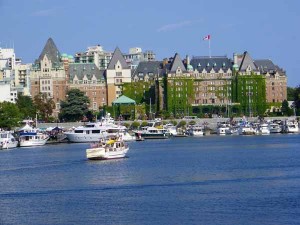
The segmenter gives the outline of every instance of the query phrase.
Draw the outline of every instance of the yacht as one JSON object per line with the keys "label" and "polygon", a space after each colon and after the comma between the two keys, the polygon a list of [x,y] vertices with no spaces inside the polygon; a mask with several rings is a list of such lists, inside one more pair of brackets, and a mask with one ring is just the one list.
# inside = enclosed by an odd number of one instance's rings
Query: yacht
{"label": "yacht", "polygon": [[87,123],[85,126],[81,126],[77,127],[70,131],[65,132],[65,134],[70,142],[84,143],[85,142],[98,142],[101,138],[105,138],[108,135],[114,134],[118,134],[122,136],[124,141],[128,141],[135,140],[135,137],[129,134],[127,128],[124,126],[115,124],[114,119],[111,117],[109,112],[106,116],[101,119],[101,121]]}
{"label": "yacht", "polygon": [[2,149],[7,149],[14,148],[18,146],[18,141],[13,135],[10,131],[0,131],[0,144],[2,147]]}
{"label": "yacht", "polygon": [[170,134],[167,129],[163,128],[158,121],[149,121],[147,125],[147,126],[142,127],[141,130],[134,131],[135,135],[136,136],[140,136],[141,138],[148,139],[166,139],[170,137]]}

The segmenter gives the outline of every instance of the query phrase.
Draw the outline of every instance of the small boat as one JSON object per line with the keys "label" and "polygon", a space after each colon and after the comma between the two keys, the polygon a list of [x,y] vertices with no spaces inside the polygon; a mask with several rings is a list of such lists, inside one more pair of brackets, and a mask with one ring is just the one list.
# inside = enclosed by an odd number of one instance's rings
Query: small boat
{"label": "small boat", "polygon": [[15,148],[18,146],[18,140],[14,137],[12,133],[8,131],[0,131],[0,144],[2,147],[2,149],[6,149]]}
{"label": "small boat", "polygon": [[178,128],[177,130],[177,134],[173,135],[175,137],[188,137],[189,136],[182,128]]}
{"label": "small boat", "polygon": [[221,123],[218,123],[217,126],[217,134],[220,135],[225,135],[229,132],[225,132],[230,129],[231,126],[230,123],[224,122]]}
{"label": "small boat", "polygon": [[49,135],[40,131],[39,129],[35,128],[34,128],[28,124],[25,125],[25,126],[18,131],[19,137],[19,146],[22,147],[40,146],[45,145],[48,140],[50,137]]}
{"label": "small boat", "polygon": [[240,124],[239,129],[239,135],[255,135],[257,133],[252,124],[248,122],[243,122],[245,123]]}
{"label": "small boat", "polygon": [[134,131],[136,137],[139,134],[141,134],[141,138],[142,137],[145,139],[168,139],[170,136],[170,134],[167,129],[165,129],[158,123],[160,122],[153,121],[149,121],[147,125],[147,126],[142,127],[141,130]]}
{"label": "small boat", "polygon": [[171,134],[169,135],[177,135],[177,127],[171,123],[167,123],[169,124],[166,124],[162,127],[165,129]]}
{"label": "small boat", "polygon": [[196,124],[191,126],[188,128],[188,134],[192,136],[203,136],[204,134],[204,127],[200,125]]}
{"label": "small boat", "polygon": [[49,135],[39,132],[21,132],[19,138],[19,143],[20,147],[26,147],[37,146],[41,146],[45,145],[49,138]]}
{"label": "small boat", "polygon": [[299,132],[299,128],[298,121],[295,119],[290,119],[286,121],[285,122],[284,127],[284,131],[287,133],[297,133]]}
{"label": "small boat", "polygon": [[99,140],[101,141],[95,144],[91,144],[91,148],[86,149],[86,155],[88,159],[93,160],[99,160],[114,159],[123,158],[127,155],[126,154],[129,149],[128,145],[119,137],[115,136],[116,137],[111,137],[107,140]]}
{"label": "small boat", "polygon": [[279,123],[275,121],[271,122],[269,125],[270,129],[270,133],[281,133],[282,131],[282,125]]}
{"label": "small boat", "polygon": [[142,136],[141,132],[137,132],[135,133],[136,137],[136,141],[144,141],[145,140]]}
{"label": "small boat", "polygon": [[267,135],[270,134],[270,125],[267,123],[261,123],[263,124],[259,124],[258,129],[258,133],[263,135]]}

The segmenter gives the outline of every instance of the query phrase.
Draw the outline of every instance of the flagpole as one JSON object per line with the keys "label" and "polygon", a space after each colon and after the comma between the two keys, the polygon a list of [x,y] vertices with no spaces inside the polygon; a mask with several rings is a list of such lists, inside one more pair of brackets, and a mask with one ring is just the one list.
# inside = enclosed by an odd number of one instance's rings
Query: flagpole
{"label": "flagpole", "polygon": [[208,41],[210,42],[208,42],[209,44],[209,58],[211,58],[211,52],[210,41],[210,37]]}

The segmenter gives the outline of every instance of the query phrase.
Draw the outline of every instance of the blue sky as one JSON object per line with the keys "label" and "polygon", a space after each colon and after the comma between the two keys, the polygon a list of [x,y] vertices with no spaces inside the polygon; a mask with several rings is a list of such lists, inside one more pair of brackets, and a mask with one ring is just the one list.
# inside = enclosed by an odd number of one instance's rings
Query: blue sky
{"label": "blue sky", "polygon": [[208,55],[208,43],[202,39],[205,35],[211,34],[211,49],[212,55],[226,55],[232,58],[233,52],[242,53],[247,50],[254,59],[269,59],[287,71],[288,79],[288,85],[294,87],[300,84],[300,79],[298,73],[300,69],[299,25],[300,19],[300,0],[254,0],[250,1],[230,0],[187,0],[183,1],[157,0],[146,1],[140,0],[111,0],[107,1],[89,0],[82,1],[72,0],[0,0],[1,30],[0,40],[2,48],[14,46],[16,54],[26,63],[33,62],[40,54],[48,38],[52,37],[61,53],[75,54],[77,52],[84,51],[89,46],[99,44],[103,46],[105,50],[113,51],[117,45],[124,52],[128,52],[130,47],[140,47],[144,50],[153,50],[157,55],[158,60],[172,56],[177,52],[183,59],[185,55],[196,56]]}

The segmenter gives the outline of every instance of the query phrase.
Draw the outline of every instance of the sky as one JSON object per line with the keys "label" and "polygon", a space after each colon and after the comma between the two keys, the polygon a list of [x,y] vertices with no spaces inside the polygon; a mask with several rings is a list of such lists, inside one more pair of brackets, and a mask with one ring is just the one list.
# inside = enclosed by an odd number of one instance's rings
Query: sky
{"label": "sky", "polygon": [[254,0],[250,1],[232,0],[186,0],[182,1],[174,0],[153,0],[149,1],[139,0],[86,0],[82,1],[74,0],[0,0],[0,16],[1,20],[0,47],[4,48],[15,47],[16,58],[21,58],[24,63],[31,63],[38,58],[48,38],[52,37],[60,52],[73,55],[77,52],[83,52],[90,46],[99,44],[107,51],[113,51],[118,46],[124,54],[132,47],[140,47],[144,50],[153,50],[156,54],[156,60],[174,56],[178,52],[182,59],[187,55],[191,57],[196,56],[209,56],[208,41],[202,40],[207,34],[211,35],[211,55],[233,57],[233,53],[242,53],[247,50],[253,59],[270,59],[277,65],[285,70],[288,77],[288,86],[293,87],[300,85],[300,49],[299,45],[300,35],[299,25],[300,21],[300,0]]}

